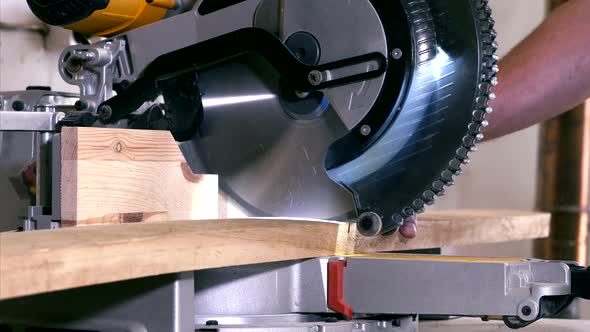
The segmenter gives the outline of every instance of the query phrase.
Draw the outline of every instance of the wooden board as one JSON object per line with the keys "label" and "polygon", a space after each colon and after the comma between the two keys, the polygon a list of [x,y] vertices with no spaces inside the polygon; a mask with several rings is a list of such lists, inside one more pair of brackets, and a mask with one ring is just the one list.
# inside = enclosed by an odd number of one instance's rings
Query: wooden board
{"label": "wooden board", "polygon": [[161,274],[202,269],[324,256],[437,247],[443,245],[462,245],[547,237],[549,228],[549,216],[545,214],[513,211],[458,211],[422,215],[418,227],[419,235],[417,239],[411,240],[402,239],[398,234],[373,238],[362,237],[348,224],[304,220],[240,219],[108,225],[67,228],[58,230],[0,234],[0,300],[29,295]]}
{"label": "wooden board", "polygon": [[62,132],[61,149],[61,206],[62,224],[66,226],[114,223],[131,223],[153,221],[208,219],[217,218],[218,208],[218,184],[216,175],[194,175],[169,131],[128,130],[97,128],[64,128]]}

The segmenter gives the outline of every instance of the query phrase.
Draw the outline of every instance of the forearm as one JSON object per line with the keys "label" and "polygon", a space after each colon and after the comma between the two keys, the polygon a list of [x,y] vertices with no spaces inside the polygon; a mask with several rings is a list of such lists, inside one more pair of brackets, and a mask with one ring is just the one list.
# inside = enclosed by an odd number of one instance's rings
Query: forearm
{"label": "forearm", "polygon": [[495,111],[489,117],[490,126],[484,132],[487,139],[491,139],[517,131],[553,117],[575,106],[590,97],[590,0],[572,0],[557,10],[535,31],[500,61],[499,84],[494,91],[497,97],[491,104]]}

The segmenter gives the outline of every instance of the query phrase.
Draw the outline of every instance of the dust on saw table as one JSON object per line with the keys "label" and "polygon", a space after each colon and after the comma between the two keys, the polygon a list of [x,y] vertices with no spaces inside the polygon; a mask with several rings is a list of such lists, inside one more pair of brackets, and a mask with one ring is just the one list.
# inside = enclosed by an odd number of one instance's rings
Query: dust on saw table
{"label": "dust on saw table", "polygon": [[57,230],[0,234],[0,300],[73,288],[150,276],[194,270],[326,256],[428,248],[531,239],[546,237],[549,231],[549,216],[542,213],[514,211],[456,211],[421,214],[418,227],[419,237],[412,240],[404,239],[397,234],[369,238],[361,236],[350,223],[286,219],[215,219],[218,212],[217,177],[212,175],[194,175],[188,168],[175,142],[168,132],[81,128],[64,128],[62,140],[62,215],[68,224],[84,227],[67,227]]}

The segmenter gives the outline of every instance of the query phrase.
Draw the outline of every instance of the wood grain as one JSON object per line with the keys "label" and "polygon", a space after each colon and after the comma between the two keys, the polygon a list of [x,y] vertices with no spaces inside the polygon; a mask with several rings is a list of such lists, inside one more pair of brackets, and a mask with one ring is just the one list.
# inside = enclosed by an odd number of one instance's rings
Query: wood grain
{"label": "wood grain", "polygon": [[62,132],[61,157],[61,204],[62,224],[66,226],[114,223],[132,223],[150,221],[186,220],[218,218],[217,175],[194,175],[169,132],[165,131],[126,130],[98,128],[64,128]]}
{"label": "wood grain", "polygon": [[441,245],[461,245],[527,239],[548,236],[549,216],[545,214],[513,211],[458,211],[422,215],[419,224],[419,238],[412,240],[404,240],[397,234],[373,238],[361,237],[350,224],[301,220],[257,219],[238,219],[89,226],[23,233],[0,233],[0,300],[10,298],[136,278],[192,270],[325,256],[437,247]]}

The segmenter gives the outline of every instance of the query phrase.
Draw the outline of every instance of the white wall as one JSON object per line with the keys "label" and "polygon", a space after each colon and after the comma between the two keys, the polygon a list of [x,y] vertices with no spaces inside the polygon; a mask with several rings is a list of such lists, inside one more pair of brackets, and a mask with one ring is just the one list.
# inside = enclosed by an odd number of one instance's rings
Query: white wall
{"label": "white wall", "polygon": [[[57,70],[58,58],[61,52],[68,44],[70,34],[65,30],[57,28],[51,30],[49,35],[45,38],[36,33],[21,31],[0,30],[0,91],[22,90],[30,85],[39,85],[52,86],[55,90],[76,92],[77,88],[63,82]],[[32,25],[41,23],[30,13],[25,0],[1,0],[0,5],[0,22],[11,25]]]}

